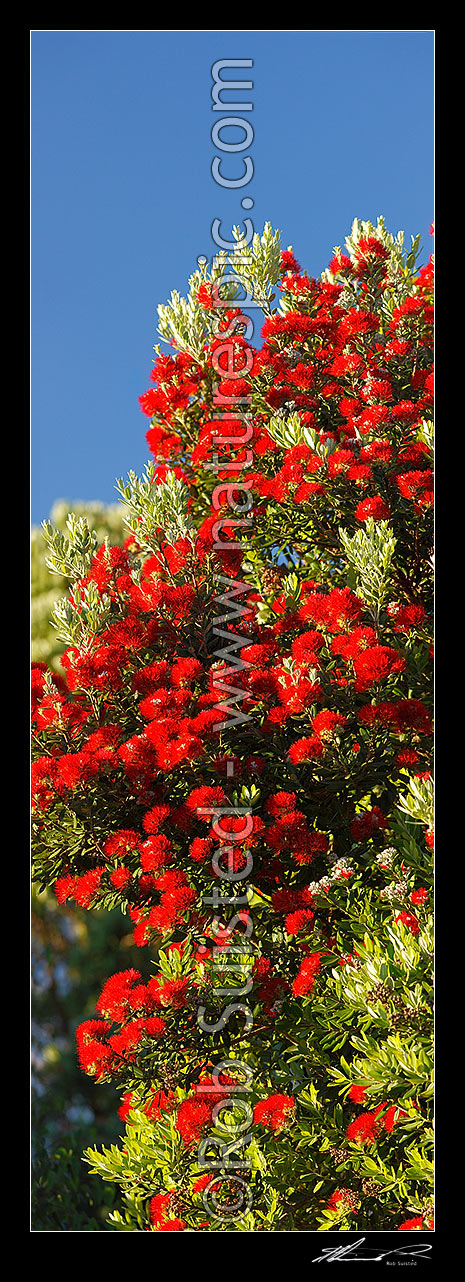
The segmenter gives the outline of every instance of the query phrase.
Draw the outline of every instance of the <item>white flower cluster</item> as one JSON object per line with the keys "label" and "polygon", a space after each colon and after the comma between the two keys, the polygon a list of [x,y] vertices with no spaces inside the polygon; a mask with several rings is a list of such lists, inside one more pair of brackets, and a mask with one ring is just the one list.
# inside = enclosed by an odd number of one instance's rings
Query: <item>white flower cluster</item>
{"label": "white flower cluster", "polygon": [[346,858],[337,858],[334,854],[328,856],[332,863],[332,869],[318,881],[310,882],[308,889],[313,897],[319,894],[323,894],[330,890],[331,886],[335,883],[354,873],[354,869]]}
{"label": "white flower cluster", "polygon": [[336,881],[354,874],[354,868],[346,858],[340,858],[334,863],[331,876],[331,881]]}
{"label": "white flower cluster", "polygon": [[394,883],[384,888],[380,893],[380,898],[388,900],[390,902],[396,900],[404,900],[408,891],[408,884],[406,879],[403,879],[397,883]]}
{"label": "white flower cluster", "polygon": [[332,878],[329,876],[325,876],[318,881],[309,883],[308,887],[309,893],[313,896],[327,892],[331,888]]}
{"label": "white flower cluster", "polygon": [[396,849],[392,847],[387,847],[375,856],[377,864],[378,863],[382,869],[389,869],[392,867],[393,861],[397,853]]}

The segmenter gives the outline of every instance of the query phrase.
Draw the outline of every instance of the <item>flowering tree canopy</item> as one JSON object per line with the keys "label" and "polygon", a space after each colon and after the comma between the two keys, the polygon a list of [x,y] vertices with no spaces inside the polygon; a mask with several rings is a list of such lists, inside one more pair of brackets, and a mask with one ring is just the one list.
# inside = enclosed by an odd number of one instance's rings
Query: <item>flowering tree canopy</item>
{"label": "flowering tree canopy", "polygon": [[[408,253],[379,218],[376,228],[359,220],[319,281],[309,277],[269,225],[246,246],[236,230],[236,249],[193,273],[186,299],[175,293],[159,311],[159,330],[175,354],[156,353],[151,387],[140,399],[152,458],[143,476],[118,482],[128,533],[124,546],[99,545],[84,517],[71,519],[66,532],[46,526],[50,569],[70,579],[69,593],[55,608],[55,627],[66,648],[59,674],[33,664],[33,793],[34,877],[63,903],[128,912],[137,946],[150,952],[153,973],[148,982],[133,968],[103,978],[97,1009],[77,1030],[77,1052],[83,1072],[121,1086],[122,1146],[86,1151],[91,1169],[123,1190],[122,1210],[110,1214],[111,1228],[124,1231],[291,1231],[431,1228],[431,1074],[432,624],[433,262],[418,268],[418,240]],[[251,345],[251,308],[264,314],[260,347]]]}

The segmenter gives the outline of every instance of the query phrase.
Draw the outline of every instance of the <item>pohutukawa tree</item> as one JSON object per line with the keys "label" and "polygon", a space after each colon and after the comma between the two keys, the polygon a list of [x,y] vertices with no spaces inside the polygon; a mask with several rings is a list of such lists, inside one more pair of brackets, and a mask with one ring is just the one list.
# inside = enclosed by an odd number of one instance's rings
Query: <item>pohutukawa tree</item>
{"label": "pohutukawa tree", "polygon": [[[157,346],[151,388],[141,397],[152,460],[143,476],[118,482],[129,532],[124,547],[98,546],[84,519],[71,520],[67,534],[48,527],[49,566],[70,579],[69,596],[56,605],[55,624],[66,648],[59,675],[33,664],[34,877],[64,904],[120,909],[130,917],[136,943],[152,960],[148,981],[136,968],[104,976],[96,1013],[77,1029],[77,1053],[84,1073],[119,1085],[125,1133],[120,1147],[85,1152],[92,1171],[122,1188],[123,1210],[110,1215],[111,1228],[124,1231],[275,1231],[432,1228],[431,1127],[432,922],[431,917],[432,795],[432,260],[420,269],[418,237],[408,253],[379,218],[377,226],[358,222],[319,280],[310,278],[268,225],[247,247],[236,232],[237,249],[194,272],[186,299],[175,293],[159,311],[161,337],[175,350],[167,356]],[[260,346],[250,340],[258,307],[264,315]]]}

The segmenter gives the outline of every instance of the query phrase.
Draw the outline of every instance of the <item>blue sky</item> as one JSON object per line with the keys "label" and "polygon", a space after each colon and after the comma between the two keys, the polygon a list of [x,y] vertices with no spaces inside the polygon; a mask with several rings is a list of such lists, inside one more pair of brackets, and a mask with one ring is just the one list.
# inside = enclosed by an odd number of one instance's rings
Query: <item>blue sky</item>
{"label": "blue sky", "polygon": [[[148,456],[145,434],[149,422],[139,409],[138,396],[148,388],[157,334],[157,304],[166,301],[173,287],[182,292],[201,252],[210,258],[215,251],[210,229],[214,217],[222,219],[224,236],[244,215],[239,203],[245,194],[255,201],[250,215],[258,232],[269,219],[309,273],[317,276],[328,265],[334,245],[342,245],[355,216],[375,222],[381,213],[390,231],[422,236],[424,262],[432,250],[429,227],[433,217],[433,77],[434,37],[432,31],[33,31],[31,35],[32,203],[32,316],[31,516],[35,524],[46,518],[55,499],[116,501],[115,478],[133,468],[140,472]],[[211,65],[220,58],[253,58],[253,69],[234,74],[254,80],[251,101],[253,179],[244,190],[222,190],[211,176],[211,164],[216,151],[209,133],[221,113],[211,112]],[[223,158],[223,172],[237,175],[243,170],[240,156]]]}

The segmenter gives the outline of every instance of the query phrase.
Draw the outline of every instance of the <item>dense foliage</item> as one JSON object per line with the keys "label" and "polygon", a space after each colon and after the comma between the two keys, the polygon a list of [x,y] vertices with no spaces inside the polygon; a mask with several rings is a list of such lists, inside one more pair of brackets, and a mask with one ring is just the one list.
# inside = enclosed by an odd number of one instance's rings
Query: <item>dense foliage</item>
{"label": "dense foliage", "polygon": [[[141,398],[154,462],[119,486],[130,533],[123,547],[99,546],[84,519],[70,521],[67,534],[47,528],[50,566],[71,579],[70,595],[56,606],[55,621],[66,648],[59,675],[33,665],[34,874],[39,886],[53,886],[58,903],[127,911],[144,964],[105,977],[94,1013],[77,1028],[77,1054],[85,1074],[120,1088],[124,1141],[86,1151],[89,1168],[123,1190],[123,1209],[110,1212],[108,1226],[121,1231],[291,1231],[431,1228],[432,978],[431,861],[432,837],[432,261],[419,270],[417,241],[407,254],[379,220],[377,227],[357,222],[320,281],[309,278],[269,226],[246,247],[237,233],[237,250],[192,275],[186,300],[175,294],[159,311],[161,336],[177,349],[173,357],[157,352],[151,389]],[[247,304],[265,314],[260,347],[252,346]]]}
{"label": "dense foliage", "polygon": [[[65,575],[56,574],[52,582],[46,562],[47,544],[43,529],[33,526],[31,533],[31,658],[33,662],[45,662],[58,670],[60,658],[64,645],[58,638],[50,623],[50,616],[57,599],[67,594],[68,580]],[[50,521],[54,528],[65,531],[68,514],[77,517],[84,516],[96,535],[100,545],[107,536],[113,544],[121,544],[125,538],[122,504],[105,505],[97,502],[76,502],[71,506],[63,500],[58,500],[53,506],[50,516]]]}

